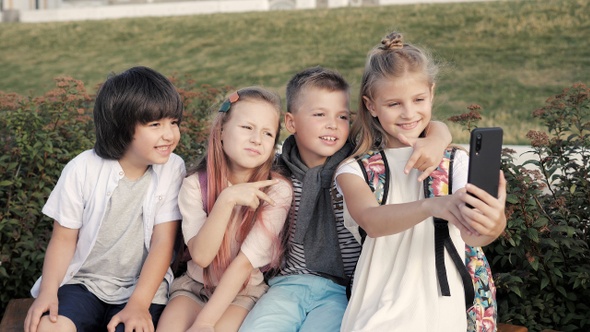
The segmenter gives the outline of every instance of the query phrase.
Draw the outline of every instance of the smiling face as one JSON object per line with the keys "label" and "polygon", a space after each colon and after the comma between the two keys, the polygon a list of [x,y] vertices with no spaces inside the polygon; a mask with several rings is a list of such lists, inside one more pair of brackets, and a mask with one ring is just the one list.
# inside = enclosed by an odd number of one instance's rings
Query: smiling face
{"label": "smiling face", "polygon": [[128,178],[133,179],[142,175],[149,165],[166,163],[179,142],[180,136],[179,123],[177,119],[166,118],[142,124],[137,124],[135,130],[132,141],[122,158],[118,160]]}
{"label": "smiling face", "polygon": [[274,152],[275,144],[275,138],[278,132],[279,118],[278,111],[269,102],[259,101],[241,100],[232,106],[232,110],[230,118],[223,126],[221,136],[223,146],[223,150],[228,159],[229,172],[234,176],[247,179],[255,168],[260,166],[269,159]]}
{"label": "smiling face", "polygon": [[316,88],[307,88],[301,95],[296,112],[285,114],[285,126],[288,131],[294,134],[299,152],[304,163],[310,168],[324,164],[327,159],[343,147],[348,137],[349,131],[349,117],[348,96],[345,91],[332,91]]}
{"label": "smiling face", "polygon": [[406,73],[404,76],[400,77],[382,79],[377,81],[372,92],[373,97],[363,96],[363,100],[372,117],[378,118],[381,125],[387,134],[388,142],[388,148],[394,148],[406,146],[397,139],[397,134],[402,134],[408,138],[418,138],[427,126],[431,119],[432,102],[434,94],[434,85],[429,84],[422,74],[410,73]]}

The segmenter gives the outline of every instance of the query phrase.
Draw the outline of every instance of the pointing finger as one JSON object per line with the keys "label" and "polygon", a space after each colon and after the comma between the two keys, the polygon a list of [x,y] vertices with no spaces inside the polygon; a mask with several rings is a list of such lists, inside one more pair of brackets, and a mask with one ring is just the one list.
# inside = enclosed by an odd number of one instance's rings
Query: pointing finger
{"label": "pointing finger", "polygon": [[275,201],[271,198],[265,193],[261,191],[260,190],[257,194],[257,195],[259,199],[264,201],[273,206],[277,205],[276,204]]}
{"label": "pointing finger", "polygon": [[277,179],[273,179],[269,180],[266,180],[249,183],[252,185],[256,187],[257,188],[261,188],[270,186],[275,184],[279,182],[279,180]]}

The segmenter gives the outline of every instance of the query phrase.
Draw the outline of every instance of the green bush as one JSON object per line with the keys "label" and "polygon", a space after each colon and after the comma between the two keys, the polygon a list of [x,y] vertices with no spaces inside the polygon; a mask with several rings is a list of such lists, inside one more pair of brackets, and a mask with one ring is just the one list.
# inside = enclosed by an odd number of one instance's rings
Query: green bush
{"label": "green bush", "polygon": [[[53,221],[43,215],[41,211],[65,164],[82,151],[93,147],[94,137],[94,128],[92,119],[93,95],[88,94],[82,82],[67,77],[56,79],[56,88],[39,97],[25,97],[12,93],[0,93],[0,199],[0,318],[9,300],[13,298],[30,297],[29,290],[41,272],[46,246],[51,234]],[[188,77],[179,78],[171,77],[185,103],[184,119],[181,128],[181,141],[175,152],[185,159],[188,166],[202,155],[206,145],[209,110],[227,91],[227,87],[217,89],[209,86],[196,86],[195,81]]]}
{"label": "green bush", "polygon": [[[548,99],[545,106],[533,112],[533,116],[541,120],[548,132],[529,131],[527,136],[531,141],[531,151],[526,154],[527,160],[521,164],[515,164],[514,151],[504,149],[503,158],[503,168],[508,184],[506,210],[508,222],[506,230],[500,238],[485,249],[492,266],[496,282],[499,313],[499,321],[525,326],[531,331],[550,329],[565,331],[590,331],[590,212],[590,89],[582,84],[576,84],[561,93]],[[470,128],[479,118],[475,107],[468,113],[452,119]]]}
{"label": "green bush", "polygon": [[70,78],[56,79],[57,87],[43,96],[35,98],[26,98],[13,94],[0,93],[0,126],[3,130],[0,136],[0,207],[0,241],[1,245],[0,252],[0,301],[2,312],[10,298],[29,296],[28,291],[40,273],[46,245],[51,232],[51,220],[42,216],[41,209],[64,165],[72,156],[92,146],[92,125],[89,113],[91,99],[86,92],[82,83]]}

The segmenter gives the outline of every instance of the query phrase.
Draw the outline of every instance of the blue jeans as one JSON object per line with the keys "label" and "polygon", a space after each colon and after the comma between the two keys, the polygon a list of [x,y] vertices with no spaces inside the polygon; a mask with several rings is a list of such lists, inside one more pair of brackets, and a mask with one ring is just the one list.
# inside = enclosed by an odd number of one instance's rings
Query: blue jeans
{"label": "blue jeans", "polygon": [[290,275],[274,277],[269,282],[270,287],[267,293],[263,295],[245,319],[239,331],[244,332],[261,332],[265,331],[280,332],[294,331],[329,332],[339,332],[342,320],[348,301],[345,287],[325,278],[312,275]]}

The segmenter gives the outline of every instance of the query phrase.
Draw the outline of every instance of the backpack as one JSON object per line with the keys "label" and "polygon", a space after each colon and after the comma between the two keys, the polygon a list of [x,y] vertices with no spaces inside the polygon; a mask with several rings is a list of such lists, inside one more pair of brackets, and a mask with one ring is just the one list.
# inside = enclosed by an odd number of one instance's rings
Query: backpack
{"label": "backpack", "polygon": [[[444,250],[447,250],[460,274],[464,285],[466,311],[468,320],[467,331],[496,331],[497,304],[495,297],[496,291],[489,263],[486,258],[482,248],[465,245],[465,262],[462,261],[449,235],[448,221],[438,218],[433,218],[435,229],[435,260],[437,275],[442,296],[451,296],[446,275]],[[386,203],[388,194],[390,181],[389,166],[383,150],[371,151],[364,155],[356,157],[366,182],[374,193],[378,202],[381,206]],[[423,183],[425,198],[451,194],[452,192],[453,162],[456,148],[449,148],[445,151],[443,159],[440,164]],[[359,227],[362,245],[367,233]]]}

